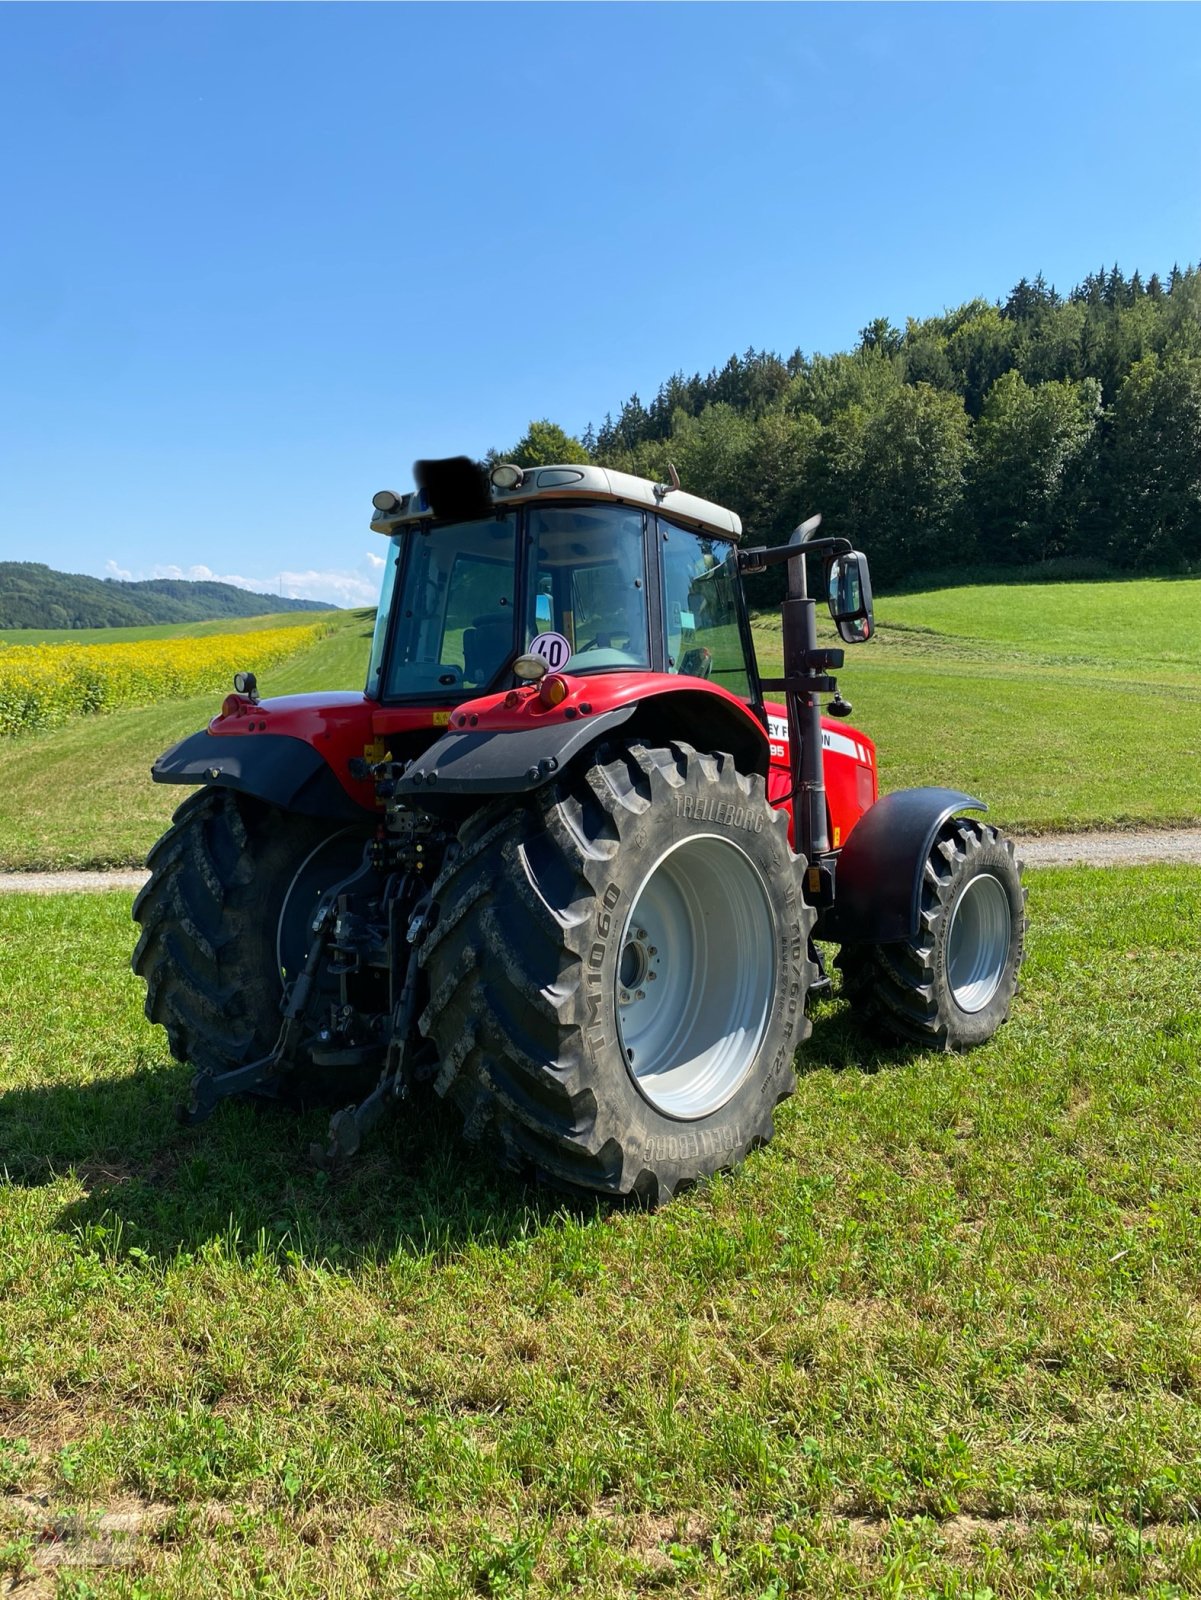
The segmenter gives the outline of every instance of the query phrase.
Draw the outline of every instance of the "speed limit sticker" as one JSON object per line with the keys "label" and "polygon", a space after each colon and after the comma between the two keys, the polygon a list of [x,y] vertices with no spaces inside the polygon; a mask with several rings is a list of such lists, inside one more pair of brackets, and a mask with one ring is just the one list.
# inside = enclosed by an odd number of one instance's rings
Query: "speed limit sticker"
{"label": "speed limit sticker", "polygon": [[572,653],[571,645],[566,637],[556,632],[549,631],[535,635],[529,644],[529,651],[543,659],[551,671],[557,670],[566,665]]}

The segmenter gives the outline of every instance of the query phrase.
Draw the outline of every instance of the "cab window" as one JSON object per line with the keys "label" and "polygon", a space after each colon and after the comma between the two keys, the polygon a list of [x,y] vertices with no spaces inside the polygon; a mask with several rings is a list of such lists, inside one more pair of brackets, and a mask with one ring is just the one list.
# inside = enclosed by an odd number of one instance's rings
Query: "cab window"
{"label": "cab window", "polygon": [[537,633],[552,631],[564,635],[572,651],[567,668],[573,672],[650,665],[643,515],[618,506],[544,507],[534,505],[528,511],[528,532],[531,550],[531,585],[525,620],[527,644]]}
{"label": "cab window", "polygon": [[431,693],[445,698],[450,691],[485,689],[516,650],[514,602],[515,534],[512,517],[414,531],[398,605],[395,640],[386,688],[389,698]]}
{"label": "cab window", "polygon": [[711,680],[746,700],[751,693],[738,615],[736,557],[732,546],[687,532],[659,520],[660,546],[662,552],[667,661],[668,672]]}

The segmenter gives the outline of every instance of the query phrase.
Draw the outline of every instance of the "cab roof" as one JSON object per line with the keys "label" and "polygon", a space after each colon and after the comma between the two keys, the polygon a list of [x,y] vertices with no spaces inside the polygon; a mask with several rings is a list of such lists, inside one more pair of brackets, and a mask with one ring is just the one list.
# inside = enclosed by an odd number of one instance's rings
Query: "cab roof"
{"label": "cab roof", "polygon": [[[511,505],[556,501],[608,501],[662,513],[676,523],[736,543],[743,533],[738,515],[714,503],[688,493],[670,483],[657,483],[596,465],[562,464],[525,469],[513,488],[502,488],[488,480],[487,491],[492,506],[499,511]],[[397,503],[388,511],[375,510],[370,526],[374,532],[392,536],[411,526],[439,516],[426,488],[419,488],[407,494],[390,496]]]}

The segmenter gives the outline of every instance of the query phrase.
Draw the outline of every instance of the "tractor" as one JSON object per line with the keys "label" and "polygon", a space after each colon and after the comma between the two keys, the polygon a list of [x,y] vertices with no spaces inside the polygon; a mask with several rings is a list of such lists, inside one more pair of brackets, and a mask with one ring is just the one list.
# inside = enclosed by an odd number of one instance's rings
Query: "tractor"
{"label": "tractor", "polygon": [[[194,1068],[184,1119],[199,1122],[232,1095],[337,1104],[320,1159],[346,1161],[378,1120],[433,1091],[456,1110],[466,1138],[498,1162],[569,1191],[652,1205],[740,1160],[772,1137],[774,1108],[795,1088],[794,1057],[810,1031],[807,1004],[835,981],[863,1020],[919,1047],[955,1051],[985,1042],[1009,1015],[1024,946],[1025,896],[1012,843],[976,817],[985,804],[958,789],[926,787],[878,795],[876,750],[836,688],[845,651],[819,642],[811,574],[844,644],[872,637],[873,607],[867,558],[810,518],[783,544],[744,547],[739,516],[680,488],[589,465],[485,467],[464,457],[415,464],[416,490],[375,494],[371,528],[388,542],[365,691],[261,698],[253,674],[240,673],[214,720],[154,763],[155,781],[194,786],[147,860],[151,875],[133,905],[148,1018],[165,1027],[173,1056]],[[760,674],[743,578],[783,565],[782,676]]]}

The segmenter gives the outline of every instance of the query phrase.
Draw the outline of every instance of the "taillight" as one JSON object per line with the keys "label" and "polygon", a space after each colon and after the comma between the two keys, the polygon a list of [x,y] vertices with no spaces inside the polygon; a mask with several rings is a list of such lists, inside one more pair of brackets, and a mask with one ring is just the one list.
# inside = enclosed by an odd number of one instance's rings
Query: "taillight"
{"label": "taillight", "polygon": [[538,688],[538,695],[541,702],[546,708],[552,708],[561,704],[568,694],[568,686],[565,680],[557,675],[551,674],[542,679]]}

